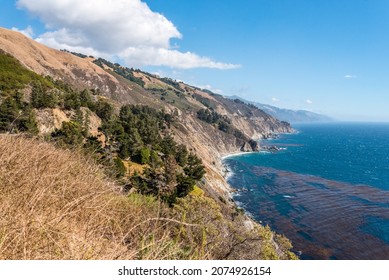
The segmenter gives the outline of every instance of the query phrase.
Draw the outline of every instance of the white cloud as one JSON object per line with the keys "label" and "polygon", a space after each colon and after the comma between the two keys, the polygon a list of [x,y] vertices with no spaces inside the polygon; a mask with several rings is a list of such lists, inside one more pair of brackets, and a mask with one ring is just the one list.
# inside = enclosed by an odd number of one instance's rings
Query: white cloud
{"label": "white cloud", "polygon": [[231,64],[227,64],[213,61],[212,59],[205,57],[201,57],[193,53],[189,52],[183,53],[176,50],[167,49],[163,48],[145,47],[130,47],[117,55],[122,58],[130,65],[132,64],[139,65],[169,66],[175,68],[179,68],[184,69],[206,67],[206,68],[227,69],[233,69],[239,67],[239,66]]}
{"label": "white cloud", "polygon": [[49,31],[38,36],[35,40],[56,48],[65,48],[72,51],[88,51],[88,54],[107,57],[116,55],[127,62],[130,66],[161,65],[184,69],[202,67],[222,69],[228,69],[240,67],[237,65],[216,62],[209,58],[200,56],[193,53],[175,50],[176,46],[170,46],[170,40],[174,38],[182,39],[182,35],[174,25],[174,24],[161,14],[151,11],[147,4],[139,0],[85,0],[81,1],[77,0],[18,0],[17,4],[19,8],[25,9],[42,20]]}
{"label": "white cloud", "polygon": [[201,89],[204,89],[209,90],[217,94],[222,94],[223,92],[223,90],[212,87],[214,86],[208,85],[197,85],[195,86]]}
{"label": "white cloud", "polygon": [[277,98],[273,97],[271,100],[273,100],[271,101],[275,103],[281,101]]}
{"label": "white cloud", "polygon": [[354,79],[358,77],[356,75],[352,75],[348,74],[344,76],[344,78],[349,79]]}
{"label": "white cloud", "polygon": [[19,32],[28,37],[31,38],[35,35],[34,34],[33,30],[31,26],[28,26],[28,27],[22,30],[19,29],[15,27],[12,27],[12,30],[15,31]]}
{"label": "white cloud", "polygon": [[220,89],[214,88],[214,87],[210,85],[207,85],[203,86],[197,86],[202,89],[206,89],[218,94],[222,94],[224,92]]}
{"label": "white cloud", "polygon": [[304,101],[308,104],[313,104],[313,101],[312,101],[308,99]]}

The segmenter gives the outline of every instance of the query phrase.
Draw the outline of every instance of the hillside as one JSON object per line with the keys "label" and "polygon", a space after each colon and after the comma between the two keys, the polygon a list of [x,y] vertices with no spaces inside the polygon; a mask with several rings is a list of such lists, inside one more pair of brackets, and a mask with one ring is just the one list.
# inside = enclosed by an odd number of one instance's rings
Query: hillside
{"label": "hillside", "polygon": [[[67,52],[51,49],[23,36],[19,33],[0,28],[0,48],[18,60],[29,69],[40,75],[48,75],[54,79],[68,83],[78,90],[88,89],[99,96],[107,98],[118,110],[124,104],[142,104],[157,109],[161,109],[175,116],[178,124],[171,128],[173,137],[181,144],[187,145],[195,151],[203,160],[208,172],[206,178],[211,177],[210,183],[216,187],[221,187],[221,191],[228,189],[228,185],[219,175],[222,168],[219,161],[221,155],[243,150],[247,151],[258,149],[255,143],[250,143],[249,139],[258,139],[276,133],[291,132],[291,127],[287,123],[281,122],[253,106],[241,103],[237,103],[227,98],[189,85],[166,78],[160,78],[154,75],[128,68],[99,59],[83,56],[73,55]],[[199,119],[197,114],[200,109],[211,110],[227,120],[224,122],[217,121],[213,123],[208,123]],[[128,75],[141,79],[142,83],[130,81]],[[63,117],[54,117],[62,121]],[[52,117],[55,113],[48,112]],[[57,127],[61,125],[59,121]]]}
{"label": "hillside", "polygon": [[238,99],[248,104],[252,104],[254,105],[268,114],[280,120],[286,121],[292,124],[302,123],[319,122],[329,122],[334,120],[331,117],[324,115],[305,110],[295,110],[279,108],[274,106],[260,103],[256,102],[248,101],[240,97],[236,96],[230,96],[229,99]]}
{"label": "hillside", "polygon": [[[195,224],[194,228],[185,229],[181,227],[177,236],[177,228],[167,223],[166,232],[161,234],[182,242],[188,249],[187,254],[166,255],[166,258],[287,258],[294,256],[289,252],[290,244],[267,229],[256,224],[242,213],[230,199],[228,185],[222,175],[221,155],[239,151],[251,151],[260,149],[255,139],[292,130],[288,123],[279,121],[254,106],[231,100],[186,84],[115,64],[105,60],[48,48],[27,38],[16,32],[0,29],[0,129],[2,133],[14,135],[29,135],[54,143],[58,147],[55,153],[61,153],[62,149],[70,149],[91,158],[100,167],[92,172],[103,173],[121,189],[116,195],[139,195],[145,198],[151,196],[158,207],[167,208],[166,212],[158,212],[163,218],[176,220],[182,225]],[[2,157],[13,144],[10,139],[23,142],[18,136],[14,138],[6,137]],[[30,151],[39,150],[39,144],[32,142],[23,145],[30,145]],[[25,153],[14,155],[16,161],[29,156]],[[77,176],[77,180],[69,184],[89,184]],[[73,255],[61,255],[57,258],[84,258]],[[110,258],[109,255],[96,255],[89,258]],[[12,180],[12,168],[3,174],[11,174],[9,178],[0,180]],[[41,165],[41,160],[34,158],[31,163]],[[180,252],[180,242],[171,245]],[[209,244],[201,241],[204,231]],[[117,242],[114,236],[106,242]],[[61,171],[57,179],[61,182],[62,175]],[[6,164],[2,167],[18,166]],[[85,227],[81,223],[76,229]],[[73,194],[76,201],[79,194]],[[17,197],[9,197],[10,202]],[[35,255],[24,258],[37,258]],[[11,258],[20,258],[19,254]],[[124,223],[126,229],[131,228]]]}

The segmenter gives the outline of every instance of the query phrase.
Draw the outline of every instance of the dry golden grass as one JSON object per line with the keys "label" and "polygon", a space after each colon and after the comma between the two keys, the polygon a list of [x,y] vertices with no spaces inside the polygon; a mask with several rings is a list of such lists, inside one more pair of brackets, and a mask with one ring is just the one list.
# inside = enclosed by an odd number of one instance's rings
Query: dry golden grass
{"label": "dry golden grass", "polygon": [[143,165],[127,160],[123,160],[123,163],[126,169],[126,173],[129,177],[130,176],[134,175],[134,173],[143,174],[144,171],[147,166],[148,168],[148,165]]}
{"label": "dry golden grass", "polygon": [[51,144],[32,139],[2,135],[0,139],[0,259],[168,259],[189,258],[181,248],[182,245],[172,240],[170,231],[174,222],[166,216],[167,210],[158,202],[152,198],[134,194],[129,197],[122,195],[115,184],[106,179],[99,168],[90,161],[77,152],[58,149]]}

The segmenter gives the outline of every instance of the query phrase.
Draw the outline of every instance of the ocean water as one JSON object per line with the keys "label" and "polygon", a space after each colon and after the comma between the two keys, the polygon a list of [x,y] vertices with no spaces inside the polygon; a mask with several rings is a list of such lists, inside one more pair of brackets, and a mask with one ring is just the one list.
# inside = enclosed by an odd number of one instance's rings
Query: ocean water
{"label": "ocean water", "polygon": [[327,124],[309,124],[295,126],[299,133],[280,135],[277,139],[262,141],[261,145],[276,145],[281,151],[252,153],[229,157],[223,160],[231,172],[228,181],[237,191],[233,199],[257,220],[263,224],[268,224],[277,232],[285,235],[292,241],[295,251],[303,259],[382,259],[389,260],[389,124],[371,123],[331,123]]}

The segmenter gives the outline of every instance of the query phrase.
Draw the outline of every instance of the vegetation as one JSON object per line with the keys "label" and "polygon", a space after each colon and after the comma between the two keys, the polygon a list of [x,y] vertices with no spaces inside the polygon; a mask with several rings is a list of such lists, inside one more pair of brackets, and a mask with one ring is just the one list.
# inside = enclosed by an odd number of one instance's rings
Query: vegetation
{"label": "vegetation", "polygon": [[32,134],[36,134],[38,132],[35,114],[30,105],[22,100],[23,99],[22,94],[18,91],[8,94],[2,101],[0,104],[0,131],[9,133],[28,132]]}
{"label": "vegetation", "polygon": [[117,151],[119,158],[147,166],[142,174],[136,174],[129,178],[129,182],[128,188],[135,187],[145,194],[151,194],[159,197],[170,204],[174,203],[177,197],[182,197],[187,195],[193,188],[196,182],[202,178],[205,172],[201,160],[195,155],[188,152],[185,146],[177,144],[170,135],[162,136],[160,132],[166,133],[172,119],[170,115],[146,106],[132,105],[126,105],[121,108],[119,115],[112,118],[103,124],[102,131],[109,137],[112,149]]}
{"label": "vegetation", "polygon": [[[222,259],[253,258],[276,259],[280,257],[287,258],[296,257],[289,251],[290,245],[284,237],[275,235],[270,229],[257,226],[253,229],[247,229],[242,224],[245,218],[242,214],[236,213],[231,221],[217,202],[208,197],[197,187],[188,196],[178,199],[173,208],[166,207],[164,203],[154,197],[135,193],[124,195],[119,190],[119,186],[108,179],[92,159],[76,151],[58,149],[54,145],[37,140],[2,135],[0,139],[0,231],[1,240],[0,245],[1,259],[195,259]],[[273,239],[279,239],[281,244],[277,248]]]}
{"label": "vegetation", "polygon": [[51,83],[39,75],[33,72],[28,70],[20,64],[18,60],[0,50],[0,92],[2,95],[6,93],[11,92],[25,88],[25,84],[26,85],[34,81],[40,82],[43,86],[47,87],[51,87]]}
{"label": "vegetation", "polygon": [[[51,134],[51,138],[63,146],[70,147],[82,147],[89,152],[93,146],[93,154],[103,163],[117,172],[113,172],[115,177],[124,179],[127,189],[135,188],[145,194],[153,194],[172,205],[178,197],[184,197],[192,190],[196,182],[201,179],[205,172],[201,160],[194,155],[188,152],[185,146],[177,144],[168,133],[168,128],[173,120],[172,116],[163,112],[144,106],[125,105],[121,108],[119,115],[115,115],[114,108],[107,100],[99,98],[95,101],[92,94],[87,90],[77,92],[67,85],[60,81],[55,81],[50,78],[33,79],[34,75],[7,55],[3,55],[4,69],[8,69],[12,73],[10,67],[15,66],[19,71],[20,75],[9,75],[12,87],[7,87],[0,104],[0,132],[24,132],[37,133],[37,126],[35,118],[34,109],[39,110],[47,108],[60,108],[64,110],[71,110],[75,112],[71,121],[62,123],[62,127],[56,130]],[[101,129],[107,138],[106,149],[102,149],[102,144],[94,138],[89,138],[87,119],[82,112],[80,107],[86,107],[95,112],[101,119],[103,123]],[[141,174],[127,175],[122,165],[122,159],[145,165],[145,171]],[[22,82],[25,88],[31,86],[30,98],[19,92],[17,88],[22,88]],[[114,65],[108,65],[124,71],[130,70]],[[20,77],[29,77],[32,79],[19,79]]]}
{"label": "vegetation", "polygon": [[[24,68],[14,58],[0,53],[0,133],[21,133],[30,136],[38,133],[36,115],[50,111],[62,111],[69,119],[62,122],[62,126],[45,137],[51,143],[16,135],[0,135],[0,218],[0,258],[13,259],[184,259],[293,258],[288,240],[259,225],[247,227],[248,218],[219,195],[213,197],[204,180],[205,169],[200,158],[184,146],[175,142],[170,127],[175,126],[178,114],[171,114],[145,106],[127,105],[118,108],[109,100],[99,95],[99,89],[78,91],[65,83],[48,77],[42,77]],[[207,110],[198,111],[198,118],[238,137],[244,137],[232,125],[229,119],[214,112],[210,103]],[[142,86],[142,80],[133,76],[133,70],[97,59],[121,75]],[[169,79],[164,81],[178,90],[170,89],[162,93],[173,102],[182,98],[178,82]],[[89,135],[90,115],[102,122],[98,136]]]}
{"label": "vegetation", "polygon": [[97,65],[103,68],[104,68],[104,64],[105,65],[112,69],[114,72],[128,80],[133,82],[141,86],[142,87],[144,87],[145,83],[141,78],[139,78],[135,77],[133,73],[135,70],[131,68],[123,67],[116,63],[115,64],[101,58],[99,58],[93,61],[96,65]]}
{"label": "vegetation", "polygon": [[164,77],[165,78],[160,78],[158,79],[165,83],[179,90],[180,90],[179,82],[177,82],[177,81],[170,78]]}
{"label": "vegetation", "polygon": [[154,198],[137,194],[126,196],[120,193],[114,183],[106,179],[102,172],[90,159],[86,159],[78,152],[57,149],[51,144],[31,139],[0,136],[0,212],[0,259],[183,259],[190,259],[196,257],[188,253],[182,241],[173,238],[176,226],[182,224],[169,217],[169,210]]}
{"label": "vegetation", "polygon": [[214,110],[216,107],[215,103],[211,100],[208,98],[202,96],[198,94],[193,94],[193,97],[198,101],[208,108],[212,110]]}
{"label": "vegetation", "polygon": [[212,110],[204,109],[200,109],[197,113],[197,118],[210,124],[215,124],[219,130],[220,130],[226,133],[234,135],[236,138],[241,139],[247,140],[242,132],[234,127],[231,123],[231,121],[228,117],[224,116],[223,116]]}

